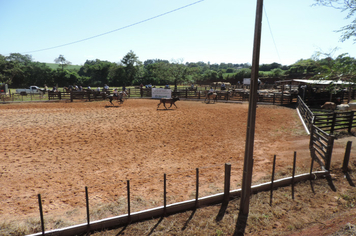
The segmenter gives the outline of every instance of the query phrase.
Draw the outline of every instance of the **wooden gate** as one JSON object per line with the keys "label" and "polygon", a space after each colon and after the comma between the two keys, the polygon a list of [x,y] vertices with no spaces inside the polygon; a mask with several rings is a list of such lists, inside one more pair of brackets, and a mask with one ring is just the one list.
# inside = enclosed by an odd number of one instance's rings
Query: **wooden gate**
{"label": "wooden gate", "polygon": [[328,134],[324,131],[314,125],[311,125],[310,140],[310,144],[309,146],[311,157],[320,164],[323,169],[330,170],[331,159],[334,141],[334,136]]}

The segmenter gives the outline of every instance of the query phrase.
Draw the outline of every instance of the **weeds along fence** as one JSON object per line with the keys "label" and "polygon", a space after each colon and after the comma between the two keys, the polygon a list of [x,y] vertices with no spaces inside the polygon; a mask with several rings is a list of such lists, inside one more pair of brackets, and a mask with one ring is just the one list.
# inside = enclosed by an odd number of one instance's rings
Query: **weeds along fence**
{"label": "weeds along fence", "polygon": [[[40,213],[40,227],[41,231],[30,236],[49,235],[83,235],[88,232],[120,227],[135,222],[166,216],[184,211],[196,209],[208,205],[221,203],[226,204],[231,199],[241,196],[241,189],[231,190],[231,177],[234,175],[230,163],[226,163],[223,169],[221,168],[222,173],[220,180],[222,184],[221,192],[202,197],[201,188],[202,182],[200,178],[201,174],[200,169],[195,169],[195,175],[190,176],[195,179],[195,183],[192,199],[184,201],[169,204],[169,198],[168,196],[171,191],[170,187],[176,188],[177,184],[169,185],[170,180],[165,173],[161,181],[161,202],[160,206],[144,210],[134,212],[132,206],[133,194],[131,180],[126,180],[126,202],[122,203],[127,206],[122,208],[127,212],[119,214],[115,216],[97,220],[92,220],[92,212],[90,207],[91,197],[91,189],[87,187],[83,187],[82,193],[86,212],[83,215],[83,219],[87,218],[84,223],[58,229],[46,230],[46,222],[42,204],[46,200],[38,193],[38,205]],[[263,191],[270,191],[270,205],[272,205],[273,197],[273,190],[280,187],[288,186],[292,186],[291,191],[291,198],[294,199],[294,194],[295,190],[294,185],[298,182],[319,178],[323,178],[329,174],[328,171],[313,171],[313,158],[310,167],[310,172],[306,173],[296,174],[297,170],[296,159],[297,161],[297,153],[294,151],[293,166],[290,176],[275,180],[276,156],[274,156],[271,177],[271,181],[253,185],[251,188],[253,194]]]}

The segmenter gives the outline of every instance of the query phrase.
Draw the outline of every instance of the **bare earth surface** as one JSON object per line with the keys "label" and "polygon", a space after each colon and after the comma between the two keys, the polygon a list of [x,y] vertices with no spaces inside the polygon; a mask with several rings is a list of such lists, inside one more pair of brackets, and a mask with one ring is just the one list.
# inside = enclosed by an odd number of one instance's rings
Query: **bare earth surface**
{"label": "bare earth surface", "polygon": [[[200,197],[223,191],[224,163],[232,163],[232,189],[240,188],[242,175],[248,105],[224,103],[209,104],[193,101],[177,101],[178,109],[156,110],[158,101],[131,99],[120,106],[111,107],[108,102],[76,102],[0,104],[0,147],[0,221],[24,219],[30,217],[38,217],[38,199],[37,194],[41,194],[45,216],[70,220],[73,224],[86,222],[85,207],[85,185],[89,190],[89,200],[92,208],[124,199],[121,215],[126,213],[125,203],[127,180],[130,180],[131,196],[133,207],[132,212],[162,205],[163,175],[167,173],[168,204],[195,198],[195,169],[199,167]],[[257,109],[254,160],[254,184],[261,178],[271,174],[273,155],[277,155],[277,171],[285,170],[289,174],[293,161],[293,153],[297,150],[297,174],[305,171],[310,165],[310,159],[308,147],[309,139],[299,119],[295,109],[273,106],[259,105]],[[333,162],[341,166],[347,139],[334,142]]]}

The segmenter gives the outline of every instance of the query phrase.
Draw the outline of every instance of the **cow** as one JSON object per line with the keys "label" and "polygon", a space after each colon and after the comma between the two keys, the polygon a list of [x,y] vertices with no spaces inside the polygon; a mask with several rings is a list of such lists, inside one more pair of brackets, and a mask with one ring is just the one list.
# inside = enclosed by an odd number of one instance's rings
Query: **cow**
{"label": "cow", "polygon": [[157,111],[160,105],[160,104],[164,103],[163,104],[166,109],[168,109],[165,104],[167,103],[171,104],[169,108],[172,107],[173,104],[177,109],[177,106],[175,104],[176,101],[180,100],[179,97],[174,97],[176,98],[167,99],[169,98],[164,98],[160,99],[160,103],[158,104],[157,109]]}
{"label": "cow", "polygon": [[336,104],[332,102],[325,102],[325,104],[321,106],[321,108],[326,109],[335,110],[336,108]]}

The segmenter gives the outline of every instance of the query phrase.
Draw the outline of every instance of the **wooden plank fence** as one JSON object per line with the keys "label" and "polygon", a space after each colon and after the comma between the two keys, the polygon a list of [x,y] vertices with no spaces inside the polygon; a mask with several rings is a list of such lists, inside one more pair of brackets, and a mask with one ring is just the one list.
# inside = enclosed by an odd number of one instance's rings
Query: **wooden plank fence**
{"label": "wooden plank fence", "polygon": [[[85,99],[89,100],[104,99],[106,98],[104,92],[98,92],[94,90],[90,91],[90,93],[86,92],[73,91],[71,92],[56,92],[48,91],[48,100],[64,99],[68,99],[72,101],[76,99]],[[293,94],[271,93],[267,95],[260,94],[258,98],[258,102],[263,103],[267,103],[279,105],[288,105],[297,103],[297,95]],[[249,90],[242,91],[241,89],[239,90],[217,90],[216,92],[218,96],[218,101],[223,102],[240,102],[249,100]],[[207,87],[195,87],[194,89],[188,88],[183,89],[179,89],[176,91],[172,91],[172,96],[178,97],[182,99],[190,99],[205,100],[206,95],[207,91]],[[137,98],[152,98],[151,88],[138,88],[136,87],[127,89],[128,97]],[[105,93],[110,94],[112,90],[110,90]]]}
{"label": "wooden plank fence", "polygon": [[312,122],[313,124],[314,115],[313,113],[301,98],[302,97],[298,96],[297,106],[297,110],[301,118],[306,129],[310,134],[310,129]]}
{"label": "wooden plank fence", "polygon": [[324,131],[329,132],[333,134],[335,130],[338,130],[347,129],[349,133],[351,133],[351,129],[355,127],[356,127],[355,112],[356,111],[348,111],[346,112],[335,112],[324,114],[314,114],[314,124],[318,127]]}
{"label": "wooden plank fence", "polygon": [[328,134],[319,128],[314,125],[311,125],[310,140],[310,142],[309,147],[312,159],[318,162],[321,166],[323,168],[327,170],[330,170],[332,152],[333,148],[334,140],[334,136]]}
{"label": "wooden plank fence", "polygon": [[319,163],[322,168],[328,170],[330,169],[331,158],[332,154],[333,146],[335,137],[325,132],[321,127],[317,127],[318,121],[316,124],[315,121],[316,117],[313,113],[300,97],[298,96],[297,110],[304,125],[310,135],[310,142],[309,146],[311,158]]}

